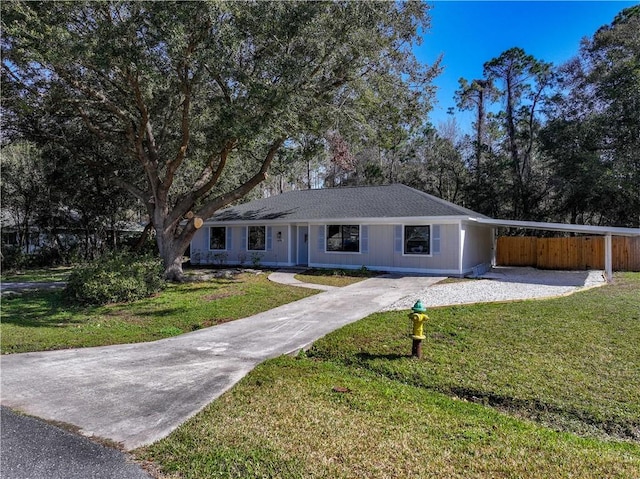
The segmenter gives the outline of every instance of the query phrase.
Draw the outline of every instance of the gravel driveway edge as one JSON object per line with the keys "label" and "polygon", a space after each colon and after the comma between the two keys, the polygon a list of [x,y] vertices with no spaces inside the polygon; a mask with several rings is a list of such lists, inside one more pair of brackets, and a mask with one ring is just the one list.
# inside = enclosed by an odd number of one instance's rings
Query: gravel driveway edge
{"label": "gravel driveway edge", "polygon": [[405,297],[384,309],[386,311],[410,309],[418,298],[428,307],[434,307],[491,302],[500,302],[531,299],[548,298],[563,296],[594,287],[603,286],[606,282],[603,271],[596,270],[590,271],[546,271],[529,268],[498,267],[493,269],[480,279],[464,280],[458,282],[442,284],[435,284],[423,290],[418,294]]}

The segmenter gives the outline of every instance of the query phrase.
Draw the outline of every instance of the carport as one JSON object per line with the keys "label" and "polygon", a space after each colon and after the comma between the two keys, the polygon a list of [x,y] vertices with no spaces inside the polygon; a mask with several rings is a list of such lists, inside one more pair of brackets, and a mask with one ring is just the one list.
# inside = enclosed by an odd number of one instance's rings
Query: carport
{"label": "carport", "polygon": [[612,257],[612,236],[640,236],[640,228],[631,228],[600,226],[540,222],[507,220],[501,220],[486,218],[475,218],[476,223],[494,227],[493,257],[491,265],[495,265],[496,239],[495,228],[501,227],[537,230],[544,230],[565,232],[598,235],[603,235],[605,239],[605,244],[604,261],[606,278],[609,283],[612,279],[613,272]]}

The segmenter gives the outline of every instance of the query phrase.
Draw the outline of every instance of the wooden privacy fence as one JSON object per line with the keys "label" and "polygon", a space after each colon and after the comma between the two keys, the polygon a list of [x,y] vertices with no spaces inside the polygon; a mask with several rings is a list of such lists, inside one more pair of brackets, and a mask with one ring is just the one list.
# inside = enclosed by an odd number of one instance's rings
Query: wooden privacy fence
{"label": "wooden privacy fence", "polygon": [[[603,236],[586,236],[582,237],[550,238],[522,237],[499,237],[497,242],[496,263],[500,266],[531,266],[543,269],[567,269],[571,270],[604,269],[605,246]],[[613,270],[622,271],[640,271],[640,237],[627,237],[613,236],[612,241],[612,258]]]}

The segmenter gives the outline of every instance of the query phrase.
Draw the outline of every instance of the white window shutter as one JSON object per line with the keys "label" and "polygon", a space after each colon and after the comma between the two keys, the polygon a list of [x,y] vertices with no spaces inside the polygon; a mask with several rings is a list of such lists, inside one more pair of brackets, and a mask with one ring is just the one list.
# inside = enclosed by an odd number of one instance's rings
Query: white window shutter
{"label": "white window shutter", "polygon": [[266,249],[267,251],[271,251],[272,249],[272,227],[268,226],[270,227],[266,227]]}

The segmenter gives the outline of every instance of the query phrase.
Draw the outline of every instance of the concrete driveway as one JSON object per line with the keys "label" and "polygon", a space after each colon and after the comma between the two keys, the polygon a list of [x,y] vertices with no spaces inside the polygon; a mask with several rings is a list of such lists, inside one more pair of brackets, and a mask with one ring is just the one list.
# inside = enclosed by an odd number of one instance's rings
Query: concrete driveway
{"label": "concrete driveway", "polygon": [[253,368],[266,359],[297,351],[332,331],[382,309],[406,297],[412,298],[442,278],[386,276],[374,278],[346,287],[329,291],[247,318],[156,342],[47,352],[6,355],[1,357],[1,384],[0,401],[3,405],[49,420],[59,421],[77,426],[83,434],[114,440],[130,450],[159,440],[230,388]]}

